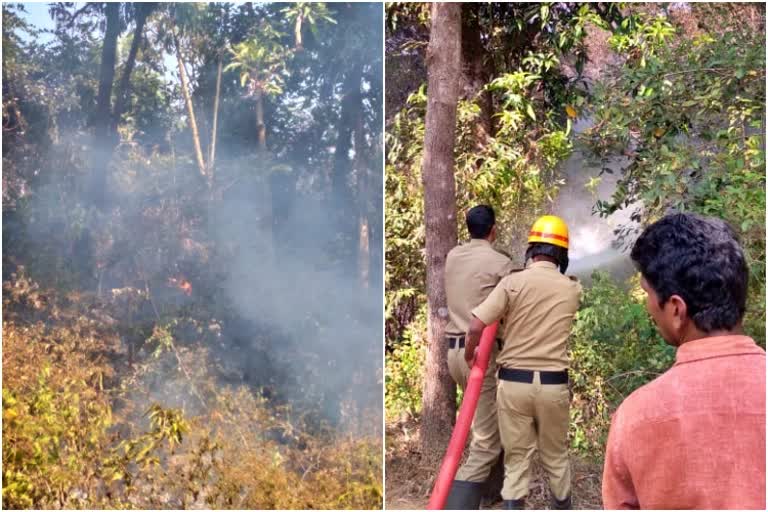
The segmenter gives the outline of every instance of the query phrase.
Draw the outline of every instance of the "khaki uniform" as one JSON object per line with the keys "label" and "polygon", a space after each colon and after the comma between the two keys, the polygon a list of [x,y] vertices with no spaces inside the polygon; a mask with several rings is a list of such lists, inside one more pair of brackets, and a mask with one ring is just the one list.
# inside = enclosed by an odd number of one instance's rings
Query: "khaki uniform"
{"label": "khaki uniform", "polygon": [[505,481],[502,495],[505,500],[517,500],[527,496],[531,476],[530,463],[537,446],[543,467],[549,476],[551,489],[556,499],[563,500],[570,495],[570,468],[567,451],[570,397],[567,383],[559,384],[542,384],[542,372],[559,372],[568,368],[567,341],[583,288],[578,282],[561,274],[555,264],[541,261],[530,264],[525,270],[514,273],[502,280],[484,302],[471,312],[486,325],[503,319],[502,336],[504,344],[496,359],[499,368],[533,371],[533,383],[499,380],[497,394],[499,428],[505,456]]}
{"label": "khaki uniform", "polygon": [[[509,258],[494,250],[488,240],[472,239],[469,243],[458,246],[451,250],[447,256],[445,271],[445,281],[449,318],[446,334],[450,338],[463,337],[468,329],[472,310],[487,297],[503,277],[512,272],[513,266]],[[498,352],[498,347],[494,346],[491,362],[485,375],[480,396],[472,425],[472,434],[468,459],[457,472],[456,479],[472,482],[484,482],[488,477],[492,467],[499,457],[501,449],[496,408],[496,367],[494,359]],[[464,348],[457,345],[453,349],[449,349],[447,361],[450,375],[461,388],[465,390],[470,370],[464,358]]]}

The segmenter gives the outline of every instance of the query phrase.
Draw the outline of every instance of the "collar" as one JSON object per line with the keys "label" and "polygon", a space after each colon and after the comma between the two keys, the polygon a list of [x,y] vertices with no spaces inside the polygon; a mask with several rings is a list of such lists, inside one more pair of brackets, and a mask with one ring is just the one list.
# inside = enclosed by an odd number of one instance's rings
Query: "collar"
{"label": "collar", "polygon": [[475,238],[471,238],[469,242],[470,247],[471,246],[486,246],[490,248],[491,244],[488,240],[484,239]]}
{"label": "collar", "polygon": [[555,264],[547,261],[543,261],[533,262],[532,260],[532,262],[528,264],[526,268],[544,268],[558,270],[559,272],[558,266]]}
{"label": "collar", "polygon": [[693,340],[685,343],[677,349],[675,365],[711,358],[745,354],[765,354],[765,352],[756,344],[752,338],[742,335],[726,335]]}

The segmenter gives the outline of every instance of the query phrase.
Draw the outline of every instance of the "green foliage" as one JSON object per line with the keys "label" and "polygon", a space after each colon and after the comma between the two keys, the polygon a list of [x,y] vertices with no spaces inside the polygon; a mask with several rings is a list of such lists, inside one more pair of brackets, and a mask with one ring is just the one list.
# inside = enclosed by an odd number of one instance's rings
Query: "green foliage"
{"label": "green foliage", "polygon": [[297,46],[301,46],[301,30],[305,21],[308,23],[313,34],[317,34],[319,30],[317,26],[321,21],[334,24],[337,23],[331,15],[325,3],[319,2],[296,2],[280,11],[285,15],[287,20],[295,23],[295,34]]}
{"label": "green foliage", "polygon": [[286,60],[290,57],[291,51],[282,45],[280,41],[282,34],[269,24],[264,24],[258,36],[234,45],[230,50],[232,57],[232,62],[223,69],[227,71],[240,69],[240,83],[241,87],[248,85],[249,94],[257,94],[264,93],[270,95],[275,95],[283,92],[284,76],[286,69]]}
{"label": "green foliage", "polygon": [[596,88],[592,104],[596,125],[585,135],[592,149],[602,158],[620,154],[629,158],[615,193],[609,201],[597,201],[596,210],[604,216],[638,201],[643,205],[637,219],[646,224],[657,219],[669,209],[697,212],[726,219],[741,235],[751,271],[750,307],[745,322],[749,333],[764,345],[765,303],[765,125],[765,46],[764,33],[720,17],[722,25],[717,32],[702,32],[689,38],[664,17],[637,14],[627,19],[608,42],[625,59],[623,65],[613,68]]}
{"label": "green foliage", "polygon": [[571,361],[570,382],[572,397],[570,436],[572,448],[583,455],[600,457],[603,453],[610,423],[610,415],[626,396],[670,367],[674,360],[675,350],[661,339],[645,308],[645,297],[636,275],[629,283],[629,290],[620,286],[603,273],[594,273],[591,287],[585,290],[581,307],[576,316],[569,344],[569,356]]}
{"label": "green foliage", "polygon": [[398,116],[392,129],[388,130],[388,140],[391,134],[408,133],[414,130],[420,130],[421,135],[405,141],[396,135],[391,136],[392,143],[387,142],[388,151],[402,157],[398,166],[388,162],[385,175],[385,239],[386,255],[385,278],[386,301],[385,320],[387,324],[387,335],[400,332],[410,320],[410,314],[401,319],[400,312],[409,305],[411,310],[414,304],[424,302],[425,296],[424,272],[415,271],[424,269],[422,249],[424,245],[423,206],[423,188],[416,183],[420,174],[420,154],[423,141],[423,124],[404,116]]}
{"label": "green foliage", "polygon": [[415,416],[421,412],[421,401],[426,353],[426,314],[425,307],[422,307],[416,319],[410,323],[403,336],[402,340],[396,343],[387,354],[385,366],[385,406],[387,418],[399,418],[404,415]]}
{"label": "green foliage", "polygon": [[43,368],[25,391],[3,388],[3,508],[35,508],[57,504],[77,504],[70,496],[73,488],[89,481],[96,475],[89,475],[107,443],[107,429],[111,423],[111,412],[109,406],[103,399],[93,399],[94,390],[79,378],[66,378],[57,383],[51,382],[51,370],[49,366]]}
{"label": "green foliage", "polygon": [[[71,326],[47,328],[40,323],[29,325],[15,319],[3,323],[4,352],[3,407],[3,508],[123,508],[139,489],[131,486],[131,481],[167,456],[163,445],[166,440],[170,448],[179,445],[188,426],[179,411],[168,410],[155,403],[147,412],[151,423],[149,432],[115,442],[115,429],[120,430],[125,419],[113,413],[110,394],[103,383],[113,375],[112,367],[93,361],[92,351],[104,348],[93,336],[94,328],[89,318],[77,316]],[[12,290],[13,296],[26,298],[30,306],[40,305],[41,298],[34,286]],[[5,306],[18,307],[13,299]]]}

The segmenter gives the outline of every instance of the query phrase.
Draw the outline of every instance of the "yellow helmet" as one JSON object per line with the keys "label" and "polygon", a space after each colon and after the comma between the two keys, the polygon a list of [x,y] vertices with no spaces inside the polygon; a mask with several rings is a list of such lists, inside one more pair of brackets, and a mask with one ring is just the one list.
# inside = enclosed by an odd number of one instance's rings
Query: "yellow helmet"
{"label": "yellow helmet", "polygon": [[528,243],[547,243],[568,249],[569,243],[568,232],[568,228],[565,222],[560,217],[549,215],[545,215],[536,220],[529,233]]}

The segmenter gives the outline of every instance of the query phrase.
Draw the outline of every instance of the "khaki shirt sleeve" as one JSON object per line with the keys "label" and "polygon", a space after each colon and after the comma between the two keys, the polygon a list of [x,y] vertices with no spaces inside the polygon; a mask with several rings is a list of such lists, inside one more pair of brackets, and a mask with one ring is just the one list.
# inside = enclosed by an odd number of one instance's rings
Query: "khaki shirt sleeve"
{"label": "khaki shirt sleeve", "polygon": [[472,314],[480,320],[486,325],[488,325],[500,319],[506,311],[508,303],[508,294],[503,281],[498,284],[487,298],[478,306],[472,310]]}

